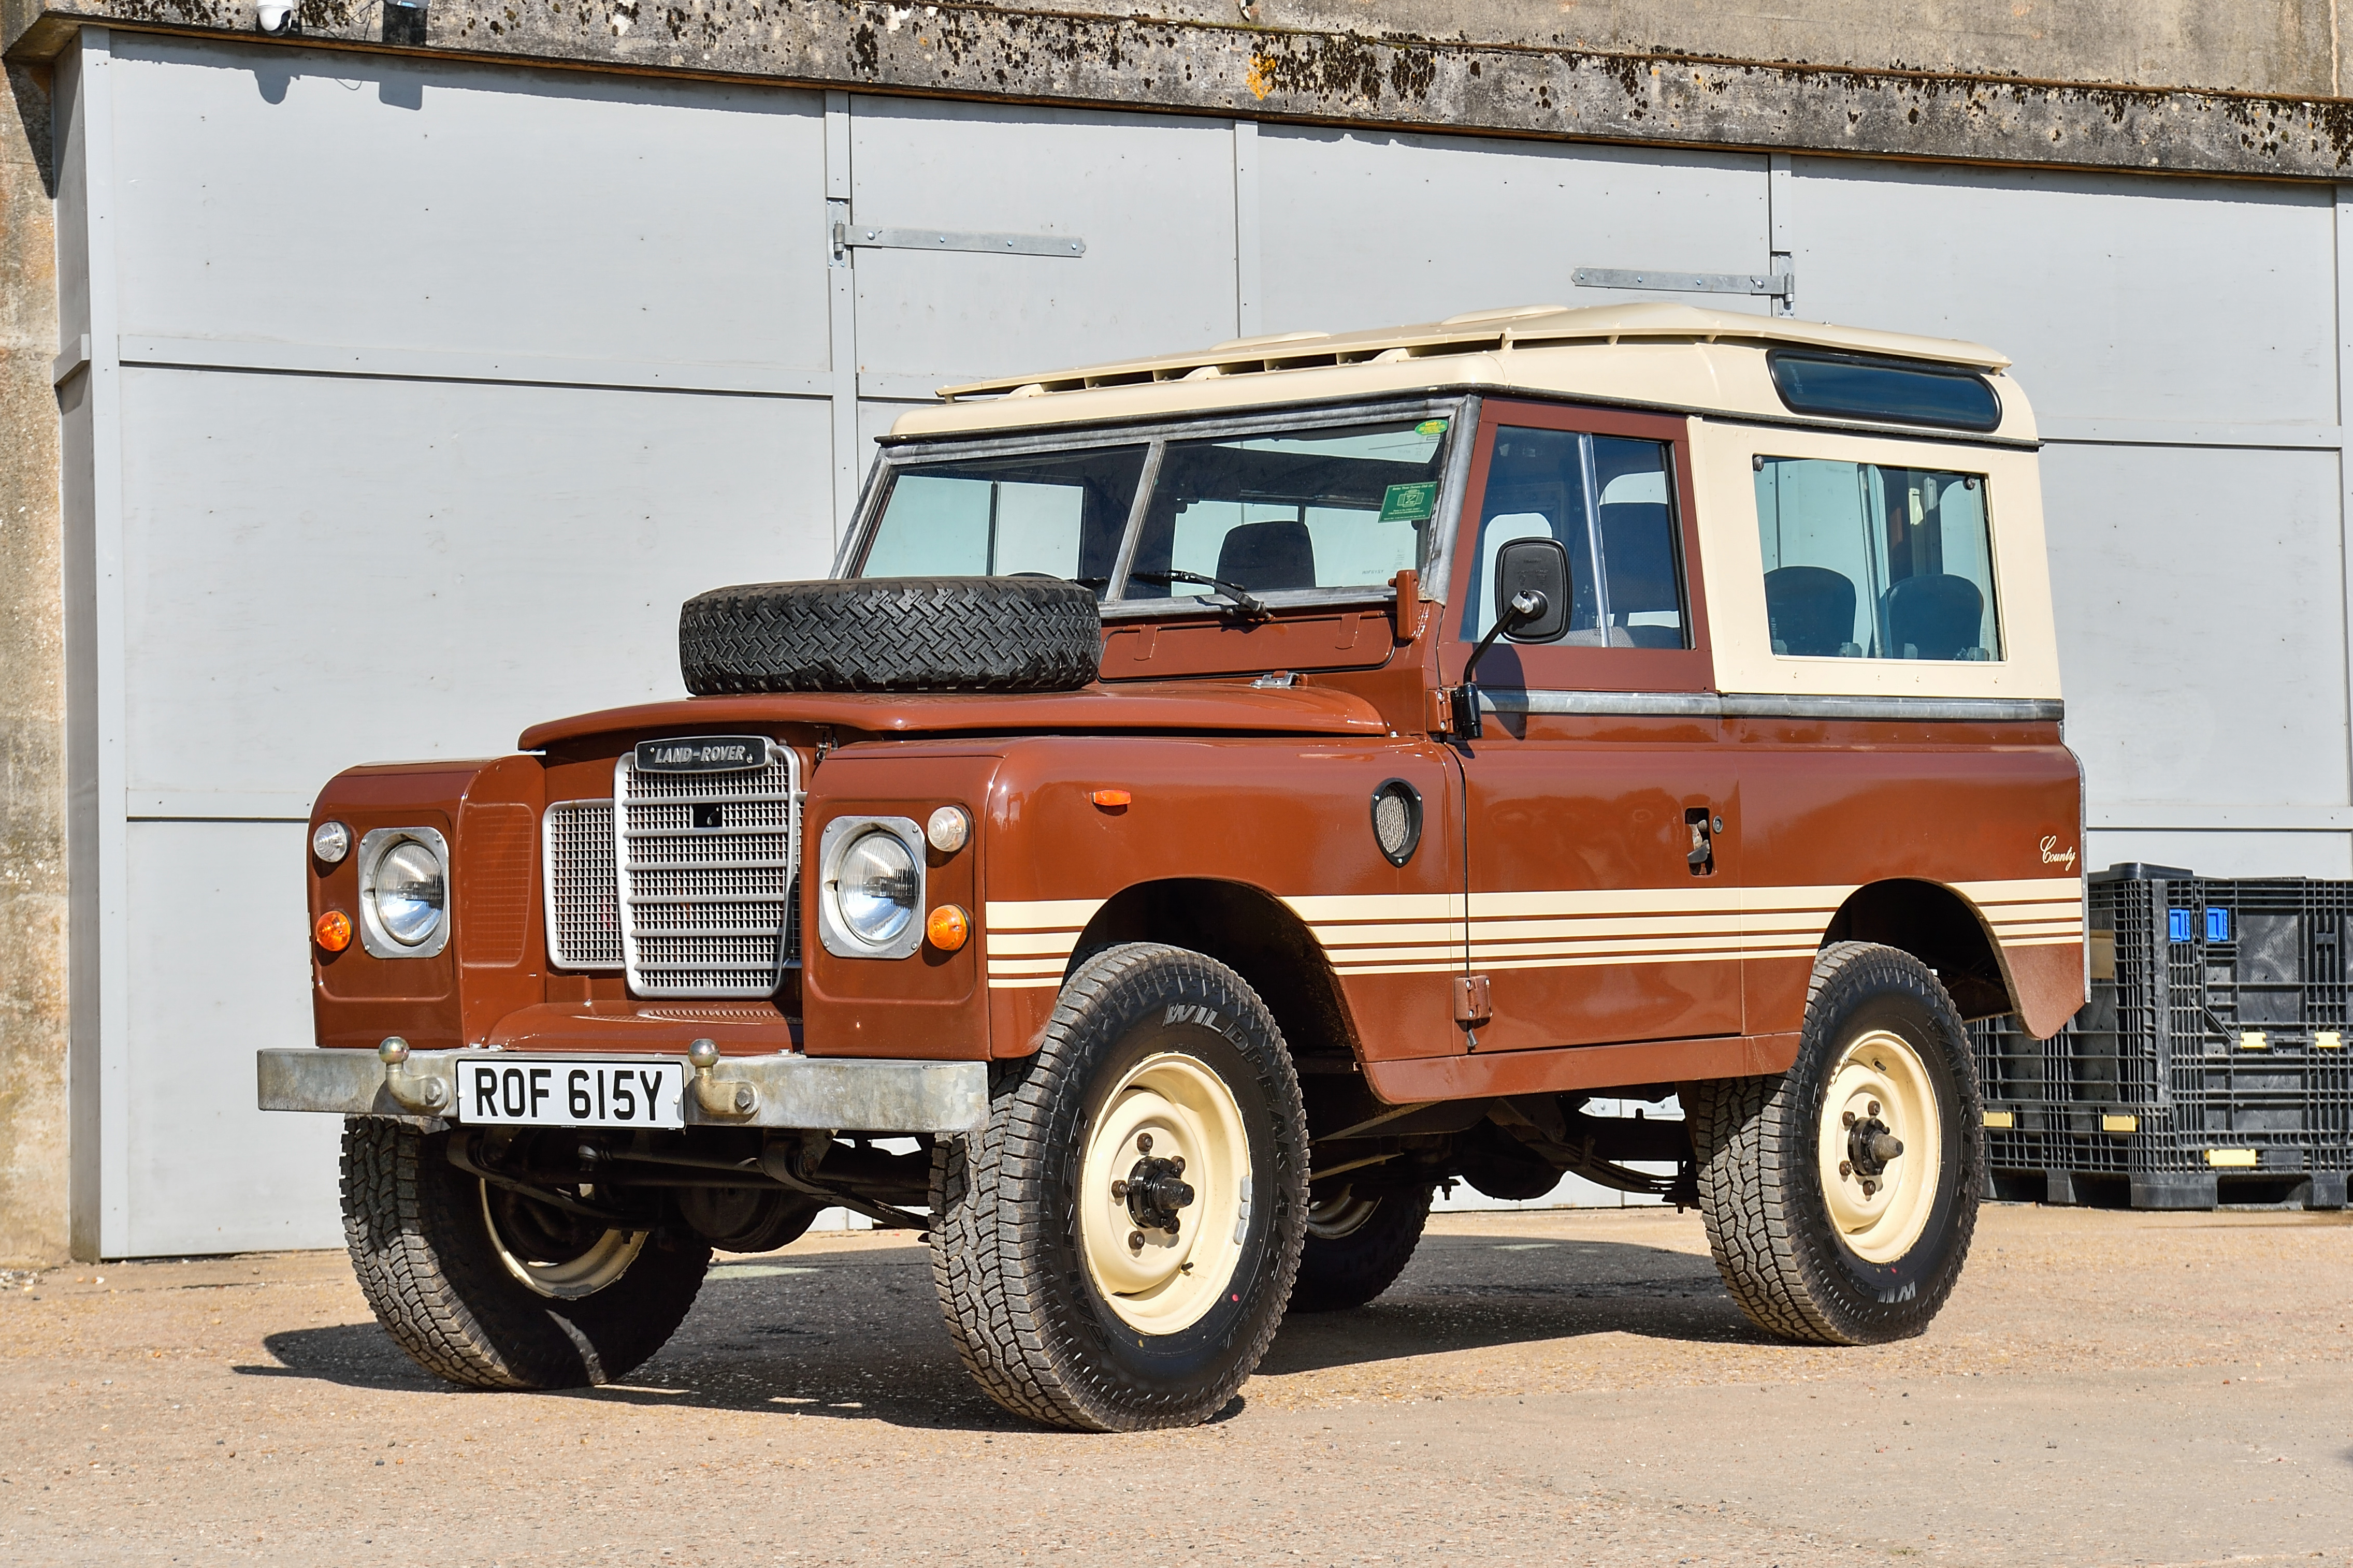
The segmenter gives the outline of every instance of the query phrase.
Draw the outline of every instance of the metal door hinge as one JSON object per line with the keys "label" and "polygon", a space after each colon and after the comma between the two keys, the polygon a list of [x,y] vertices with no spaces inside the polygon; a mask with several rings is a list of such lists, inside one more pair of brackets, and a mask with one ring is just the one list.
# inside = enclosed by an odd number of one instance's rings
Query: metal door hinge
{"label": "metal door hinge", "polygon": [[1455,1021],[1467,1026],[1482,1025],[1491,1020],[1490,978],[1483,974],[1457,975],[1454,982]]}
{"label": "metal door hinge", "polygon": [[1796,280],[1793,271],[1767,274],[1708,274],[1648,269],[1641,270],[1580,268],[1573,270],[1572,282],[1580,287],[1677,292],[1715,292],[1773,297],[1794,296]]}
{"label": "metal door hinge", "polygon": [[1074,258],[1085,255],[1085,240],[1065,236],[951,231],[941,229],[869,226],[849,222],[847,203],[828,203],[842,209],[833,216],[832,249],[838,265],[850,249],[883,248],[1033,256]]}

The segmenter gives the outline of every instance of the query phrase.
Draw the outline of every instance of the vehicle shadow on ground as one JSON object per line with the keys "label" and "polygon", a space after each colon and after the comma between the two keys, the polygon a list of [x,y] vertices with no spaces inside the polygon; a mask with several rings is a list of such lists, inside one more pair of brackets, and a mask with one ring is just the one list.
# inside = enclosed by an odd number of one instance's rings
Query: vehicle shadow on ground
{"label": "vehicle shadow on ground", "polygon": [[[707,1282],[695,1310],[662,1352],[615,1385],[538,1395],[588,1402],[685,1406],[871,1421],[912,1427],[993,1431],[1025,1427],[981,1394],[964,1372],[940,1318],[926,1251],[912,1247],[858,1253],[792,1253],[728,1263]],[[1706,1257],[1651,1247],[1503,1236],[1429,1237],[1400,1281],[1373,1304],[1348,1311],[1289,1316],[1260,1370],[1277,1376],[1497,1346],[1614,1333],[1690,1342],[1768,1343],[1725,1296]],[[279,1365],[236,1368],[255,1377],[307,1378],[390,1392],[461,1393],[413,1363],[373,1321],[271,1333],[262,1342]]]}

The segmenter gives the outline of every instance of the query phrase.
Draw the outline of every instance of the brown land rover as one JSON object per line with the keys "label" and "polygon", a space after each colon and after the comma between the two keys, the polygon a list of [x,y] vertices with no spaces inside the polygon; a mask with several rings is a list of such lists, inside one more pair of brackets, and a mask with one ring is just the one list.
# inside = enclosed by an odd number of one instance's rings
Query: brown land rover
{"label": "brown land rover", "polygon": [[[534,1389],[617,1378],[657,1351],[690,1310],[712,1251],[781,1247],[830,1205],[927,1233],[949,1334],[988,1394],[1039,1421],[1103,1430],[1199,1422],[1234,1396],[1289,1310],[1345,1310],[1377,1297],[1407,1262],[1442,1183],[1529,1199],[1569,1173],[1700,1208],[1726,1287],[1759,1325],[1794,1339],[1854,1344],[1920,1332],[1956,1285],[1985,1182],[1980,1109],[1963,1019],[2011,1013],[2047,1036],[2084,996],[2079,769],[2063,742],[2031,413],[2000,354],[1976,345],[1671,306],[1492,311],[1398,331],[1249,339],[1193,354],[954,388],[889,436],[832,581],[721,589],[684,607],[681,654],[690,698],[539,724],[500,760],[353,769],[320,795],[310,840],[316,1047],[260,1053],[262,1106],[344,1115],[343,1211],[358,1279],[387,1331],[427,1368],[474,1386]],[[1672,1096],[1683,1121],[1609,1115],[1613,1102]]]}

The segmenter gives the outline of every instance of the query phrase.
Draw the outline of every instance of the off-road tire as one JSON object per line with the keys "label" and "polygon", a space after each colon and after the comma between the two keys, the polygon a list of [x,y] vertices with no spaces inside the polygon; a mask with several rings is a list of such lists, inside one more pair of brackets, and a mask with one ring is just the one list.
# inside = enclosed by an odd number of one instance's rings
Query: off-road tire
{"label": "off-road tire", "polygon": [[[966,1368],[987,1394],[1009,1411],[1051,1426],[1098,1432],[1195,1426],[1225,1407],[1260,1362],[1280,1324],[1296,1271],[1304,1223],[1308,1141],[1299,1085],[1278,1026],[1253,990],[1227,966],[1190,951],[1141,942],[1109,948],[1087,961],[1067,981],[1036,1056],[992,1065],[989,1121],[981,1131],[941,1140],[934,1146],[932,1184],[934,1275],[948,1329]],[[1078,1181],[1094,1121],[1124,1070],[1157,1053],[1180,1053],[1213,1068],[1240,1108],[1254,1172],[1239,1257],[1219,1299],[1198,1323],[1166,1335],[1143,1335],[1114,1314],[1091,1275],[1080,1235]]]}
{"label": "off-road tire", "polygon": [[1425,1227],[1434,1193],[1428,1186],[1383,1191],[1371,1213],[1357,1226],[1336,1237],[1307,1233],[1289,1304],[1292,1312],[1325,1312],[1350,1310],[1373,1301],[1391,1286],[1412,1258]]}
{"label": "off-road tire", "polygon": [[[1844,942],[1826,947],[1816,960],[1798,1060],[1783,1074],[1684,1084],[1681,1091],[1698,1163],[1699,1204],[1716,1265],[1730,1294],[1757,1326],[1788,1340],[1832,1345],[1883,1342],[1921,1334],[1947,1299],[1965,1264],[1986,1179],[1981,1101],[1971,1052],[1958,1012],[1935,974],[1914,956],[1883,945]],[[1818,1153],[1827,1072],[1843,1046],[1875,1027],[1907,1040],[1927,1068],[1942,1124],[1940,1169],[1925,1227],[1908,1251],[1886,1263],[1865,1260],[1848,1247],[1830,1216]]]}
{"label": "off-road tire", "polygon": [[686,602],[680,616],[681,665],[685,685],[693,695],[804,692],[1018,692],[1073,690],[1096,679],[1102,650],[1101,619],[1092,590],[1055,577],[873,578],[741,585],[711,590]]}
{"label": "off-road tire", "polygon": [[390,1118],[347,1118],[342,1146],[341,1191],[347,1245],[364,1296],[393,1341],[427,1370],[459,1384],[486,1389],[553,1389],[600,1384],[624,1376],[659,1351],[683,1320],[698,1292],[711,1255],[707,1247],[683,1239],[666,1248],[649,1238],[621,1277],[596,1293],[573,1300],[545,1298],[522,1286],[504,1266],[484,1219],[480,1183],[444,1157],[447,1132],[428,1134]]}

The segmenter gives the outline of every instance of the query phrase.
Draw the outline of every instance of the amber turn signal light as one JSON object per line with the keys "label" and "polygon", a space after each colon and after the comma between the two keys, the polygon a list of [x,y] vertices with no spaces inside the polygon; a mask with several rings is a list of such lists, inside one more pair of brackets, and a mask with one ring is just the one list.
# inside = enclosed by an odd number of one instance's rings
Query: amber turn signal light
{"label": "amber turn signal light", "polygon": [[314,936],[319,947],[330,952],[339,952],[347,949],[353,939],[353,926],[350,918],[343,911],[331,910],[319,916],[314,926]]}
{"label": "amber turn signal light", "polygon": [[971,930],[969,915],[958,906],[949,904],[934,908],[925,922],[925,939],[933,946],[944,952],[953,952],[961,949],[968,941]]}
{"label": "amber turn signal light", "polygon": [[1132,801],[1131,792],[1121,789],[1102,789],[1092,792],[1091,798],[1095,805],[1109,809],[1125,808]]}

